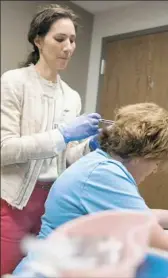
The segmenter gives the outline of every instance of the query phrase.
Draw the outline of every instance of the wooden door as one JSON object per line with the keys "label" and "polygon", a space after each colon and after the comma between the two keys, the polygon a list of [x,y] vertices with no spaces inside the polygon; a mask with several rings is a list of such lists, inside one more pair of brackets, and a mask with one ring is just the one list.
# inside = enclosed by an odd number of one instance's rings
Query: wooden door
{"label": "wooden door", "polygon": [[[167,109],[168,109],[168,31],[164,32],[125,39],[121,39],[107,44],[106,49],[106,65],[103,80],[103,86],[99,94],[98,104],[99,103],[98,111],[105,119],[113,119],[114,111],[116,108],[124,105],[148,101],[152,101]],[[150,207],[168,209],[168,171],[165,173],[158,173],[147,178],[145,182],[139,186],[142,195]]]}

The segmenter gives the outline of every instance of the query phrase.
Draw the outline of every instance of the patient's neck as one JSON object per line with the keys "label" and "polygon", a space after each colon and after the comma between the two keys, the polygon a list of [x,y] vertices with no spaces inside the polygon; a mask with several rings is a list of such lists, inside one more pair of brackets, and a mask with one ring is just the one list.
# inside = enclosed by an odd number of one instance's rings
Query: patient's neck
{"label": "patient's neck", "polygon": [[123,165],[124,163],[124,159],[121,158],[121,157],[114,154],[111,154],[112,159],[116,160],[122,163]]}
{"label": "patient's neck", "polygon": [[116,154],[111,154],[112,158],[113,159],[117,161],[118,161],[123,164],[131,175],[132,175],[138,185],[140,182],[140,180],[141,178],[139,174],[140,174],[140,171],[138,171],[138,167],[137,166],[134,162],[134,159],[124,159],[119,156],[115,155]]}

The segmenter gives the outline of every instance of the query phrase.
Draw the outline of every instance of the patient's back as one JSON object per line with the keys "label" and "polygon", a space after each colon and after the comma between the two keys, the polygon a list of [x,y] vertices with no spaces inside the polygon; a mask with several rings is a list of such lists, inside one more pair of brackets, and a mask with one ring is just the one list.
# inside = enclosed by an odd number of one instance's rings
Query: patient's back
{"label": "patient's back", "polygon": [[42,218],[42,225],[39,237],[43,238],[50,234],[53,229],[66,222],[86,214],[109,209],[146,209],[147,207],[144,201],[139,194],[137,186],[132,176],[121,163],[113,159],[107,154],[101,150],[97,150],[81,158],[67,169],[57,180],[53,185],[48,196],[45,206],[45,213]]}

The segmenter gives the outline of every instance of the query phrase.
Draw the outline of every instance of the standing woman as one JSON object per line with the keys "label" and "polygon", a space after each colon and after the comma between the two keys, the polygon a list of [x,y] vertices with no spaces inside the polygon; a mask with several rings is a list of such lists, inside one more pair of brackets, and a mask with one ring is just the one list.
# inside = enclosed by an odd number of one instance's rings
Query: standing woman
{"label": "standing woman", "polygon": [[[29,56],[22,68],[11,70],[3,74],[1,78],[1,115],[2,119],[1,128],[1,243],[1,275],[12,272],[23,256],[20,251],[20,242],[25,235],[29,233],[37,234],[41,224],[40,220],[44,210],[44,204],[51,186],[60,173],[65,170],[67,163],[71,164],[80,157],[89,152],[95,142],[100,116],[95,113],[87,115],[79,116],[81,109],[81,101],[78,93],[69,87],[66,83],[62,81],[59,72],[67,67],[69,61],[76,47],[75,43],[77,26],[75,14],[67,8],[57,6],[44,9],[36,14],[31,23],[28,35],[28,40],[32,45],[34,50]],[[88,138],[90,138],[80,143],[75,142]]]}

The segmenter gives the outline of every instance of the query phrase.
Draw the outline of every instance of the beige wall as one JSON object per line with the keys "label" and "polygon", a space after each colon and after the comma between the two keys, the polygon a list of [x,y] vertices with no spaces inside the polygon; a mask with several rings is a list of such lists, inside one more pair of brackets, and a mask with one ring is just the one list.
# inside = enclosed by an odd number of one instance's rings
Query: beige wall
{"label": "beige wall", "polygon": [[77,48],[73,58],[70,63],[67,70],[62,73],[62,78],[71,86],[80,93],[82,99],[83,107],[85,101],[87,78],[88,72],[89,56],[90,52],[92,31],[93,23],[93,15],[71,3],[67,1],[58,1],[54,2],[44,1],[1,1],[1,73],[6,71],[17,67],[19,62],[23,61],[26,57],[28,53],[31,49],[31,45],[27,41],[27,33],[29,25],[33,15],[39,7],[37,6],[42,6],[46,4],[50,4],[59,3],[68,5],[71,8],[80,16],[80,24],[82,27],[79,32],[77,38]]}
{"label": "beige wall", "polygon": [[27,41],[27,35],[29,23],[33,12],[34,8],[33,2],[23,1],[1,1],[1,73],[6,71],[17,67],[19,62],[23,60],[26,56],[28,52],[28,49],[31,49]]}
{"label": "beige wall", "polygon": [[125,7],[115,8],[111,11],[98,14],[95,16],[93,29],[91,51],[89,65],[88,75],[87,90],[85,112],[92,112],[96,110],[97,95],[98,89],[99,72],[99,68],[101,53],[101,42],[102,38],[114,35],[140,30],[152,28],[154,27],[168,25],[168,1],[138,1],[140,2],[133,1],[136,2]]}

